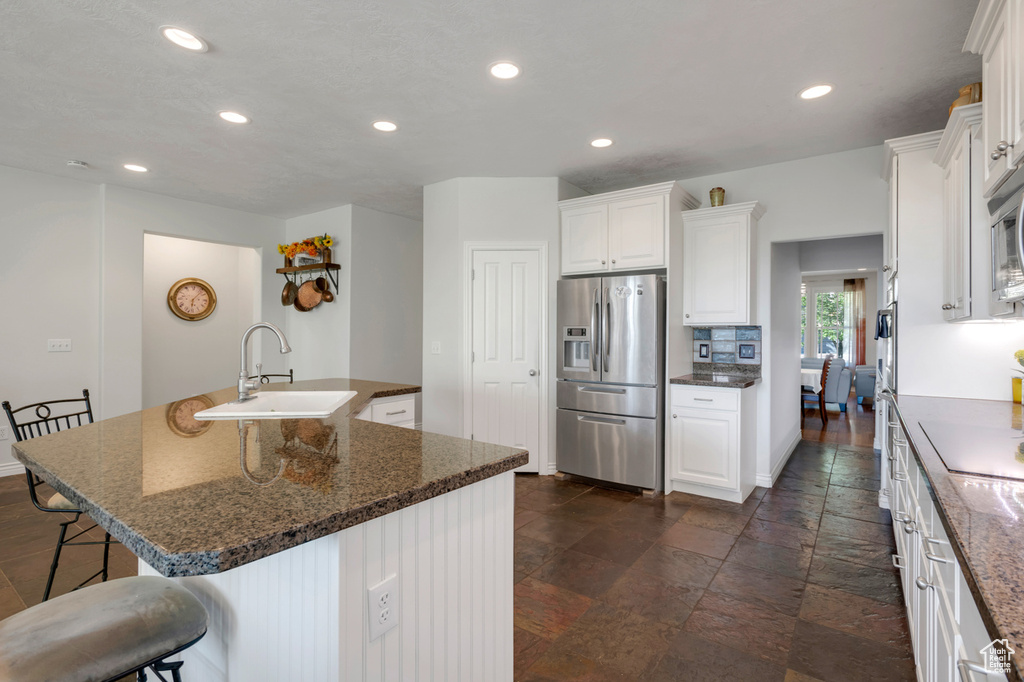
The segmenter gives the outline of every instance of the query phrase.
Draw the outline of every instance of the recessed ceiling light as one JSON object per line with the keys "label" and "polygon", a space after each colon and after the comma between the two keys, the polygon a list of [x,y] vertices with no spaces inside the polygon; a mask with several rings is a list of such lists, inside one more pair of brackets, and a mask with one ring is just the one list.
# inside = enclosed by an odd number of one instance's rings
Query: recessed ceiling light
{"label": "recessed ceiling light", "polygon": [[141,173],[148,172],[149,169],[143,166],[135,164],[129,164],[124,164],[124,168],[130,171]]}
{"label": "recessed ceiling light", "polygon": [[393,132],[397,130],[398,126],[394,123],[389,121],[376,121],[372,124],[375,129],[379,131],[386,132]]}
{"label": "recessed ceiling light", "polygon": [[161,26],[160,31],[165,38],[179,46],[194,52],[202,53],[208,51],[208,45],[202,38],[180,28],[172,26]]}
{"label": "recessed ceiling light", "polygon": [[244,115],[233,111],[221,111],[217,114],[224,120],[231,123],[241,124],[249,123],[250,119]]}
{"label": "recessed ceiling light", "polygon": [[826,84],[821,84],[809,87],[801,91],[798,95],[803,99],[813,99],[821,97],[828,94],[832,91],[833,86]]}
{"label": "recessed ceiling light", "polygon": [[521,75],[521,70],[519,66],[511,62],[505,61],[499,61],[490,65],[489,70],[494,77],[501,79],[511,79]]}
{"label": "recessed ceiling light", "polygon": [[606,138],[599,138],[591,141],[591,146],[598,148],[602,148],[610,146],[613,144],[613,140]]}

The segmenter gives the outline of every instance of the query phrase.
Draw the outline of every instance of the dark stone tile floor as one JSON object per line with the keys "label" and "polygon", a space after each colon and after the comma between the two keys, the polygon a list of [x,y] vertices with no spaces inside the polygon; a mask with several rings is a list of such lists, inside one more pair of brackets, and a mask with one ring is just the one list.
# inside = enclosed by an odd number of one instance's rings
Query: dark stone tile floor
{"label": "dark stone tile floor", "polygon": [[757,489],[743,505],[676,493],[654,499],[533,475],[516,475],[515,589],[515,677],[516,681],[709,680],[812,682],[916,679],[899,579],[889,557],[894,550],[889,513],[876,507],[879,462],[870,447],[804,440],[797,448],[774,489]]}

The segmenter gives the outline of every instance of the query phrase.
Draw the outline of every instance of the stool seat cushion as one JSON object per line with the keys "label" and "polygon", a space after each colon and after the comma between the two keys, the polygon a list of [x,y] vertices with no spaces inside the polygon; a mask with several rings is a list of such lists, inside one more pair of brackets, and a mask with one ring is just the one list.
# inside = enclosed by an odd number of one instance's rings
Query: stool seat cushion
{"label": "stool seat cushion", "polygon": [[52,496],[51,496],[44,506],[45,506],[51,509],[57,509],[73,511],[77,511],[77,507],[73,503],[60,493],[56,493]]}
{"label": "stool seat cushion", "polygon": [[0,621],[0,682],[14,682],[44,680],[52,682],[89,682],[106,680],[159,659],[201,638],[206,633],[208,616],[204,607],[191,592],[169,578],[142,576],[118,579],[87,587],[47,601]]}

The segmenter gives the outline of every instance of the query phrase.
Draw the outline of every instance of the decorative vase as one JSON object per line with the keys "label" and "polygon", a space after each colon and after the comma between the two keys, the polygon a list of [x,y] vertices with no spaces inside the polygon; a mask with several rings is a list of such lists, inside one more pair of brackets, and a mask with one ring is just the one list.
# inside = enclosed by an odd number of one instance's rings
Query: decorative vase
{"label": "decorative vase", "polygon": [[1022,377],[1012,377],[1012,390],[1013,402],[1020,404],[1022,401]]}
{"label": "decorative vase", "polygon": [[322,259],[322,263],[326,264],[328,263],[332,263],[332,252],[330,247],[322,247],[321,250]]}
{"label": "decorative vase", "polygon": [[291,257],[285,256],[284,259],[284,267],[293,267],[293,260]]}
{"label": "decorative vase", "polygon": [[725,190],[719,186],[710,190],[710,200],[712,208],[724,205]]}

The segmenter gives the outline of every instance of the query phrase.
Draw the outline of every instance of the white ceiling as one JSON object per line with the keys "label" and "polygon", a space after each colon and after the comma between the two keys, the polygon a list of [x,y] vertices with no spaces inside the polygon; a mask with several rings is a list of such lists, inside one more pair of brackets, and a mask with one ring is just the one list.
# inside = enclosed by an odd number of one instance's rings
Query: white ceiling
{"label": "white ceiling", "polygon": [[[0,0],[0,164],[95,182],[116,184],[277,217],[290,217],[350,203],[410,217],[422,215],[422,186],[458,176],[559,176],[592,193],[880,144],[884,139],[941,128],[959,86],[980,79],[980,58],[960,52],[977,3],[972,0],[158,0]],[[158,26],[174,24],[201,34],[212,47],[205,55],[188,53],[162,39]],[[511,59],[524,67],[521,78],[503,83],[488,76],[486,66],[499,59]],[[810,103],[797,99],[798,90],[822,80],[836,85],[835,93]],[[215,117],[222,108],[250,114],[252,124],[232,127]],[[380,118],[398,122],[398,133],[378,134],[369,125]],[[120,169],[125,161],[147,165],[152,172],[139,176]],[[602,135],[616,140],[607,150],[592,149],[588,141]],[[68,169],[67,159],[88,161],[91,170]]]}

